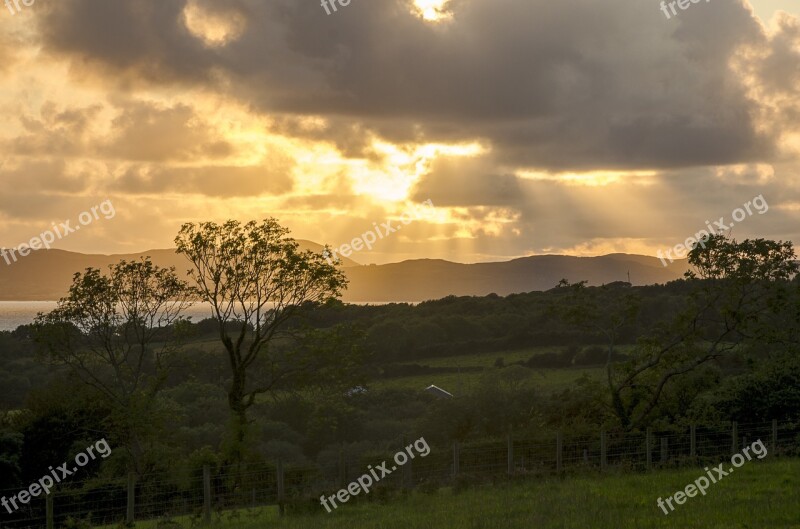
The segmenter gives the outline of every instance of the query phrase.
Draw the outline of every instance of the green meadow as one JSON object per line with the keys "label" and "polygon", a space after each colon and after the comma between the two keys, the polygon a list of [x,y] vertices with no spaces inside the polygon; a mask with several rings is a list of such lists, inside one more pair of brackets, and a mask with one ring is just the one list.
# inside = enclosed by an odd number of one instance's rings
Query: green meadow
{"label": "green meadow", "polygon": [[[549,352],[556,352],[561,348],[555,347],[536,347],[493,353],[480,353],[438,358],[424,359],[407,363],[436,368],[465,369],[461,372],[416,375],[386,379],[379,379],[370,383],[375,388],[420,390],[433,384],[455,394],[464,395],[478,386],[483,375],[493,369],[497,359],[501,358],[505,365],[527,360],[533,356]],[[519,387],[532,387],[547,393],[556,392],[573,386],[576,381],[584,377],[599,379],[604,376],[604,368],[596,366],[576,367],[562,368],[531,368],[529,377]],[[482,368],[483,371],[468,371],[475,368]],[[625,352],[626,348],[619,348],[620,352]]]}
{"label": "green meadow", "polygon": [[[228,513],[216,518],[212,526],[219,529],[261,529],[268,526],[277,529],[432,529],[578,529],[647,529],[651,528],[698,529],[800,529],[800,459],[748,463],[708,489],[706,495],[689,498],[667,516],[657,507],[656,499],[670,496],[705,473],[700,467],[640,474],[596,474],[534,480],[509,481],[457,491],[447,488],[427,493],[417,491],[390,499],[385,503],[366,501],[345,505],[328,515],[320,505],[318,513],[278,517],[275,508]],[[175,523],[162,523],[160,527],[190,526],[177,518]],[[156,523],[139,523],[137,529],[156,527]]]}

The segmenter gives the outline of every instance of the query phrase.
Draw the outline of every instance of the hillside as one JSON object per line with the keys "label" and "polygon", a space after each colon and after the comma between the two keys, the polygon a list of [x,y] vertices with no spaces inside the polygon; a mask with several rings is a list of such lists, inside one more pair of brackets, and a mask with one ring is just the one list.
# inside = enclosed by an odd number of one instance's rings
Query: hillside
{"label": "hillside", "polygon": [[[350,286],[343,297],[344,301],[419,301],[453,295],[486,295],[492,293],[502,295],[553,288],[563,277],[573,282],[585,280],[594,285],[627,280],[629,272],[632,285],[643,285],[667,282],[681,277],[686,268],[685,259],[665,268],[657,258],[638,255],[612,254],[598,257],[579,257],[552,255],[526,257],[504,262],[465,264],[433,259],[410,260],[391,264],[362,266],[349,259],[344,259],[343,268],[350,280]],[[34,252],[9,266],[0,260],[0,301],[15,301],[55,300],[65,295],[74,273],[89,267],[105,269],[111,264],[123,259],[132,260],[148,254],[159,266],[175,266],[180,272],[190,268],[183,257],[168,249],[146,251],[138,254],[91,255],[59,250],[43,250]],[[302,247],[321,252],[322,246],[309,241],[299,241]]]}

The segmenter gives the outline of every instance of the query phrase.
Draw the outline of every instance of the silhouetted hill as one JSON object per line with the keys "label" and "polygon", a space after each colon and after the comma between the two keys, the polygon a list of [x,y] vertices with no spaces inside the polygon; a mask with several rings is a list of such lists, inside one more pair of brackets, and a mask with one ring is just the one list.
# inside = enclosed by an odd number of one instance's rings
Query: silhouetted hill
{"label": "silhouetted hill", "polygon": [[[586,279],[591,286],[627,280],[629,271],[631,283],[637,285],[664,283],[681,277],[686,269],[686,260],[677,261],[665,269],[657,258],[638,255],[612,254],[598,257],[579,257],[552,255],[526,257],[504,262],[465,264],[433,259],[410,260],[392,264],[362,266],[349,259],[344,260],[343,267],[350,280],[350,286],[343,297],[344,301],[417,301],[440,298],[449,295],[483,295],[494,293],[501,295],[553,288],[562,277],[574,282]],[[9,266],[0,258],[0,300],[7,301],[57,300],[66,294],[73,275],[89,267],[104,269],[122,259],[131,260],[148,254],[159,266],[174,266],[182,274],[190,267],[185,259],[168,248],[134,254],[90,255],[60,250],[36,251]],[[324,247],[309,241],[299,241],[302,247],[321,252]]]}
{"label": "silhouetted hill", "polygon": [[538,290],[543,291],[555,287],[561,278],[566,278],[572,283],[587,279],[590,285],[598,285],[627,280],[629,271],[632,285],[664,283],[681,278],[687,269],[686,260],[678,261],[664,268],[658,258],[638,255],[611,254],[598,257],[579,257],[555,255],[535,256],[515,259],[511,261],[473,264],[463,264],[440,260],[423,259],[406,261],[394,264],[351,267],[345,268],[351,283],[344,299],[352,301],[415,301],[440,298],[449,295],[486,295],[492,293],[500,295]]}

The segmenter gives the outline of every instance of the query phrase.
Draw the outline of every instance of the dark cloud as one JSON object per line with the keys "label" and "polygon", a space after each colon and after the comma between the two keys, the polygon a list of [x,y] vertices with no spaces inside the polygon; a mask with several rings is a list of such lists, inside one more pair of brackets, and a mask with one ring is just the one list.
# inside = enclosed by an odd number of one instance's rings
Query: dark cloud
{"label": "dark cloud", "polygon": [[[680,17],[667,21],[655,3],[626,0],[494,0],[452,0],[453,21],[437,27],[411,15],[407,0],[389,0],[354,3],[329,17],[315,1],[281,0],[218,0],[197,3],[219,16],[242,17],[248,22],[239,38],[219,47],[209,47],[185,28],[182,14],[186,0],[146,0],[112,5],[105,0],[62,0],[43,17],[42,28],[47,49],[98,65],[104,70],[128,73],[152,83],[202,84],[226,90],[261,112],[327,116],[338,121],[327,133],[347,154],[358,154],[364,145],[363,130],[375,130],[394,141],[415,137],[433,141],[485,139],[507,163],[552,169],[680,167],[762,160],[773,157],[775,135],[756,126],[760,109],[730,65],[744,45],[768,51],[772,45],[741,1],[698,3]],[[799,58],[778,42],[767,76],[786,87],[792,77],[779,78],[780,64],[796,73]],[[281,127],[302,136],[308,133],[282,123]]]}
{"label": "dark cloud", "polygon": [[431,199],[434,204],[441,207],[518,205],[526,199],[517,176],[506,174],[493,174],[497,166],[489,160],[458,157],[440,157],[435,160],[429,173],[422,178],[413,191],[412,198],[420,202]]}
{"label": "dark cloud", "polygon": [[37,6],[39,28],[46,46],[54,53],[74,56],[76,65],[83,63],[92,64],[115,74],[126,72],[133,75],[108,80],[128,83],[140,76],[145,81],[164,83],[183,81],[197,82],[209,80],[210,69],[216,60],[200,41],[192,37],[183,21],[184,0],[147,0],[140,2],[110,2],[99,0],[69,0],[65,2],[51,2]]}
{"label": "dark cloud", "polygon": [[314,141],[322,141],[332,143],[345,156],[355,158],[366,157],[370,154],[371,138],[375,133],[358,123],[348,119],[336,118],[327,119],[324,123],[310,125],[301,117],[290,115],[281,115],[275,117],[269,128],[269,132],[286,136]]}

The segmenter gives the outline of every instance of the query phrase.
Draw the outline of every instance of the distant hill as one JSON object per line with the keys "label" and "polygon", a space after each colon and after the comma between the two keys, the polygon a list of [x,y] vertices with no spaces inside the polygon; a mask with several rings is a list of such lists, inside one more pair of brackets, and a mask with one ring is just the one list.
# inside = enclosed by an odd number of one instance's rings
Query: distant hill
{"label": "distant hill", "polygon": [[495,293],[499,295],[552,289],[563,277],[574,283],[585,279],[592,286],[628,280],[628,271],[632,285],[664,283],[681,278],[688,267],[686,260],[676,261],[668,267],[663,267],[659,259],[647,256],[623,254],[611,254],[597,257],[578,257],[558,255],[533,256],[502,262],[463,264],[431,259],[410,260],[394,264],[362,266],[345,268],[351,283],[344,299],[352,301],[415,301],[440,298],[449,295],[474,295],[479,296]]}
{"label": "distant hill", "polygon": [[[155,263],[163,267],[174,266],[185,278],[185,273],[191,266],[184,256],[176,253],[174,249],[156,249],[133,254],[86,254],[52,249],[35,251],[24,257],[19,257],[17,262],[12,261],[9,266],[0,255],[0,301],[50,301],[57,300],[66,295],[73,276],[77,272],[81,272],[90,267],[107,270],[108,266],[123,260],[137,260],[143,256],[150,256]],[[311,241],[297,240],[301,248],[321,253],[325,247]],[[341,257],[343,266],[359,266],[358,262]]]}
{"label": "distant hill", "polygon": [[[657,258],[638,255],[612,254],[598,257],[580,257],[549,255],[520,258],[505,262],[466,264],[430,259],[410,260],[392,264],[363,266],[350,259],[343,259],[343,269],[350,280],[350,285],[344,296],[344,301],[419,301],[444,297],[448,295],[486,295],[492,293],[500,295],[553,288],[562,277],[574,282],[586,279],[591,286],[627,280],[629,271],[631,283],[637,285],[664,283],[681,277],[687,267],[685,259],[664,268]],[[169,248],[133,254],[97,255],[55,250],[36,251],[9,266],[0,257],[0,301],[25,301],[56,300],[66,295],[73,274],[89,267],[104,269],[122,259],[131,260],[147,255],[160,266],[174,266],[182,274],[190,267],[185,258]],[[321,252],[324,247],[310,241],[299,241],[301,247]]]}

